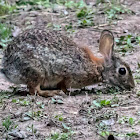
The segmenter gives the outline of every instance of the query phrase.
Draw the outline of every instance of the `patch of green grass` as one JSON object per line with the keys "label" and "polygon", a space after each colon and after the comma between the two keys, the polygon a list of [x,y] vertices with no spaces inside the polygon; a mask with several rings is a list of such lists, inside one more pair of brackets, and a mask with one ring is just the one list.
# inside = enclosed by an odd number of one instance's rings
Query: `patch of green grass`
{"label": "patch of green grass", "polygon": [[42,116],[43,116],[43,112],[39,110],[37,111],[30,111],[26,113],[25,114],[31,118],[35,119],[33,120],[38,119]]}
{"label": "patch of green grass", "polygon": [[105,3],[105,0],[96,0],[96,4],[103,3]]}
{"label": "patch of green grass", "polygon": [[70,0],[65,0],[65,3],[63,0],[63,4],[69,9],[75,9],[82,8],[87,6],[85,2],[82,0],[81,0],[78,2],[77,2]]}
{"label": "patch of green grass", "polygon": [[123,36],[119,37],[121,38],[117,38],[115,39],[116,43],[117,47],[118,45],[118,51],[122,52],[123,53],[129,52],[133,51],[134,47],[139,44],[140,44],[140,37],[138,36],[136,36],[136,37],[130,34],[129,35]]}
{"label": "patch of green grass", "polygon": [[15,3],[19,6],[22,5],[33,5],[31,6],[36,5],[43,5],[50,4],[49,0],[20,0]]}
{"label": "patch of green grass", "polygon": [[139,134],[135,132],[130,132],[132,133],[127,133],[126,136],[128,137],[130,137],[133,138],[131,137],[135,138],[133,137],[138,138],[139,136]]}
{"label": "patch of green grass", "polygon": [[93,100],[93,104],[97,107],[110,106],[111,104],[111,100],[106,99],[108,100],[104,100],[96,101],[98,100]]}
{"label": "patch of green grass", "polygon": [[121,124],[123,124],[127,123],[131,126],[135,124],[135,119],[131,117],[130,118],[125,116],[121,117],[123,118],[120,118],[118,122]]}
{"label": "patch of green grass", "polygon": [[106,8],[105,13],[107,15],[108,19],[112,19],[110,20],[115,19],[120,19],[120,16],[118,15],[123,14],[130,14],[131,12],[131,11],[122,5],[118,4],[119,5],[113,4],[112,4]]}
{"label": "patch of green grass", "polygon": [[92,10],[87,7],[85,7],[77,11],[77,13],[78,23],[79,27],[92,26],[94,26],[93,18],[93,14],[94,14]]}
{"label": "patch of green grass", "polygon": [[[27,0],[29,1],[25,0],[19,0],[21,1],[17,1],[16,3],[18,6],[18,8],[22,7],[20,8],[25,8],[26,9],[26,6],[30,5],[31,6],[30,10],[39,10],[43,8],[47,8],[52,7],[52,3],[50,2],[48,1],[50,0]],[[23,7],[24,5],[25,7]]]}
{"label": "patch of green grass", "polygon": [[106,1],[104,0],[97,0],[96,3],[96,4],[103,3],[104,3],[104,9],[103,10],[104,14],[106,14],[108,19],[111,20],[117,19],[121,19],[120,15],[123,14],[131,14],[132,12],[132,11],[128,9],[125,5],[121,4],[119,1],[111,0]]}
{"label": "patch of green grass", "polygon": [[5,91],[1,91],[0,94],[0,109],[3,108],[4,110],[5,106],[6,108],[4,98],[10,99],[9,98],[15,94],[13,92]]}
{"label": "patch of green grass", "polygon": [[96,107],[99,108],[106,107],[110,106],[108,107],[115,107],[119,106],[119,98],[116,96],[115,96],[111,99],[97,100],[93,100],[91,108],[92,106],[92,108]]}
{"label": "patch of green grass", "polygon": [[111,134],[107,131],[102,131],[98,133],[100,134],[100,135],[104,137],[109,136]]}
{"label": "patch of green grass", "polygon": [[64,119],[62,115],[56,115],[55,118],[56,119],[60,122],[62,123],[62,127],[65,132],[71,131],[70,127],[69,127],[64,123]]}
{"label": "patch of green grass", "polygon": [[13,129],[17,127],[18,126],[14,124],[14,122],[9,118],[11,117],[7,117],[3,122],[2,120],[2,125],[6,131],[6,132]]}
{"label": "patch of green grass", "polygon": [[14,95],[14,93],[9,91],[1,91],[0,94],[1,95],[0,98],[1,102],[4,98],[9,98]]}
{"label": "patch of green grass", "polygon": [[11,37],[12,33],[11,31],[11,27],[8,26],[8,25],[0,23],[0,45],[4,47],[6,47],[8,42],[11,41]]}
{"label": "patch of green grass", "polygon": [[76,31],[73,29],[73,23],[70,22],[69,24],[65,25],[65,27],[64,27],[67,32],[71,34],[72,34]]}
{"label": "patch of green grass", "polygon": [[94,26],[94,24],[92,20],[84,19],[82,20],[80,20],[78,21],[79,27],[83,27],[90,26]]}
{"label": "patch of green grass", "polygon": [[60,121],[63,121],[64,119],[62,115],[57,115],[54,117]]}
{"label": "patch of green grass", "polygon": [[62,132],[60,132],[52,133],[50,137],[46,138],[46,140],[71,140],[71,138],[74,133],[71,129],[64,121],[64,116],[63,118],[62,114],[60,114],[53,117],[57,120],[55,121],[57,121],[62,125],[61,129],[62,127]]}
{"label": "patch of green grass", "polygon": [[69,25],[65,25],[65,30],[71,30],[73,27],[72,23],[67,24]]}
{"label": "patch of green grass", "polygon": [[17,1],[17,5],[19,6],[26,5],[37,6],[41,6],[46,8],[51,7],[53,8],[54,5],[58,6],[57,5],[57,4],[62,5],[63,5],[68,9],[75,9],[82,8],[86,6],[85,2],[82,0],[81,0],[78,2],[77,2],[70,0],[51,0],[53,1],[47,0],[27,0],[29,1],[25,0],[19,0],[21,1]]}
{"label": "patch of green grass", "polygon": [[140,97],[140,91],[137,91],[137,96]]}
{"label": "patch of green grass", "polygon": [[57,133],[51,134],[50,138],[46,138],[46,140],[71,140],[71,136],[73,135],[73,132],[63,133],[62,131],[61,133]]}
{"label": "patch of green grass", "polygon": [[12,102],[18,104],[22,105],[23,106],[28,106],[30,103],[31,102],[26,100],[26,99],[21,98],[19,99],[12,99]]}
{"label": "patch of green grass", "polygon": [[40,102],[36,102],[37,106],[42,109],[44,109],[45,105],[44,103]]}
{"label": "patch of green grass", "polygon": [[67,0],[51,0],[53,1],[47,0],[27,0],[29,1],[25,0],[19,0],[21,1],[17,1],[16,4],[19,6],[26,5],[37,6],[35,5],[41,6],[46,8],[51,7],[55,6],[54,5],[54,4],[58,4],[63,5],[67,8],[70,9],[74,9],[81,8],[85,6],[86,6],[86,5],[83,0],[82,0],[78,2],[71,1]]}
{"label": "patch of green grass", "polygon": [[57,121],[60,123],[61,123],[63,132],[68,132],[66,133],[71,132],[72,132],[71,128],[68,126],[69,125],[65,123],[64,118],[61,114],[59,115],[57,115],[54,117],[56,120]]}
{"label": "patch of green grass", "polygon": [[15,9],[16,11],[16,6],[14,5],[10,5],[4,1],[0,1],[0,16],[3,16],[14,12]]}
{"label": "patch of green grass", "polygon": [[108,130],[108,126],[101,122],[99,122],[96,126],[99,131],[99,134],[103,136],[109,135],[109,132],[106,130]]}
{"label": "patch of green grass", "polygon": [[92,104],[96,107],[99,108],[110,106],[110,107],[114,107],[119,106],[119,101],[118,97],[115,96],[111,99],[97,100],[93,100]]}
{"label": "patch of green grass", "polygon": [[89,16],[89,15],[91,11],[89,10],[85,7],[85,8],[80,9],[77,13],[77,17],[79,18],[83,18]]}
{"label": "patch of green grass", "polygon": [[13,122],[11,121],[9,117],[5,119],[2,123],[2,124],[8,132],[9,129],[10,130]]}
{"label": "patch of green grass", "polygon": [[128,122],[131,126],[132,125],[135,123],[135,120],[132,118],[129,118]]}

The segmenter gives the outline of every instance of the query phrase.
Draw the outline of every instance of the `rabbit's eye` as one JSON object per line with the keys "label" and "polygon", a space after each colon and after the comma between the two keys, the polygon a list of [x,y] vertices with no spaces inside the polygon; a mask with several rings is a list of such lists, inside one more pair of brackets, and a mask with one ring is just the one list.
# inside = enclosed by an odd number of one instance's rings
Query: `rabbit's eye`
{"label": "rabbit's eye", "polygon": [[126,74],[126,69],[124,68],[119,68],[119,74],[124,75]]}

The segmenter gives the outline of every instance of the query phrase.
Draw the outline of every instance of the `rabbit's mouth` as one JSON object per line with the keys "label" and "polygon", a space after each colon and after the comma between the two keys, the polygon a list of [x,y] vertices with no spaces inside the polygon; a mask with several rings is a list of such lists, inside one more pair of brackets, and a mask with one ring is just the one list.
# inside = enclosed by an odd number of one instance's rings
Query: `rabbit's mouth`
{"label": "rabbit's mouth", "polygon": [[120,88],[122,90],[127,90],[131,91],[134,87],[132,87],[128,85],[126,85],[122,83],[112,80],[114,79],[109,79],[109,82],[107,82],[111,85],[112,85],[116,87],[116,86]]}

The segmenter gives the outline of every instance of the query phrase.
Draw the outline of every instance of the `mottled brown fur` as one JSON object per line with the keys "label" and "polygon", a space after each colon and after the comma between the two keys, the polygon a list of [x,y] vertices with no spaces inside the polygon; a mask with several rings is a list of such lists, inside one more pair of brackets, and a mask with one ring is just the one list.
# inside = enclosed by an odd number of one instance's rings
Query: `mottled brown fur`
{"label": "mottled brown fur", "polygon": [[[34,94],[36,91],[39,95],[46,96],[52,96],[58,92],[53,89],[62,89],[65,93],[68,88],[79,88],[101,82],[104,80],[106,80],[108,84],[111,78],[120,77],[116,73],[117,66],[123,65],[124,62],[118,58],[112,53],[113,49],[112,43],[113,39],[109,31],[100,39],[100,42],[104,42],[104,44],[100,43],[99,47],[104,57],[102,58],[95,57],[92,52],[88,47],[80,47],[71,39],[57,31],[52,31],[43,29],[35,29],[30,29],[22,33],[13,40],[4,51],[3,66],[3,72],[8,79],[12,82],[19,84],[26,84],[28,87],[31,94]],[[122,84],[120,79],[115,82],[117,86],[123,85],[127,88],[134,85],[133,78],[131,73],[125,77],[126,83]],[[105,34],[104,30],[101,35]],[[112,76],[116,74],[116,77]],[[132,80],[128,82],[128,79]],[[45,89],[41,89],[42,86]]]}

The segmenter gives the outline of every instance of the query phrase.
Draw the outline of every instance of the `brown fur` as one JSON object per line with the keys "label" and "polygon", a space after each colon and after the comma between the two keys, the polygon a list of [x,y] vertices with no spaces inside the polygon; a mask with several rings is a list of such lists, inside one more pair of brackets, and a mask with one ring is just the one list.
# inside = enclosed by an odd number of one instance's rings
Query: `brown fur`
{"label": "brown fur", "polygon": [[104,60],[105,59],[101,58],[94,56],[94,55],[90,49],[89,47],[86,47],[84,48],[86,52],[89,56],[89,57],[92,61],[98,65],[103,65],[104,61]]}
{"label": "brown fur", "polygon": [[[34,28],[36,29],[29,29],[22,33],[13,40],[4,51],[4,55],[2,63],[3,67],[2,73],[3,72],[7,78],[7,79],[16,84],[25,84],[28,86],[30,94],[34,94],[36,93],[42,96],[52,96],[59,93],[61,88],[65,93],[68,88],[80,88],[97,83],[105,81],[110,84],[128,89],[134,86],[134,81],[129,66],[126,67],[125,63],[113,53],[114,43],[114,38],[112,33],[108,30],[104,30],[101,34],[99,48],[100,52],[103,56],[103,58],[96,57],[88,47],[80,47],[71,39],[57,31],[53,31],[49,30]],[[118,69],[123,66],[128,71],[126,75],[122,76],[118,73]],[[57,88],[59,90],[53,90]]]}

